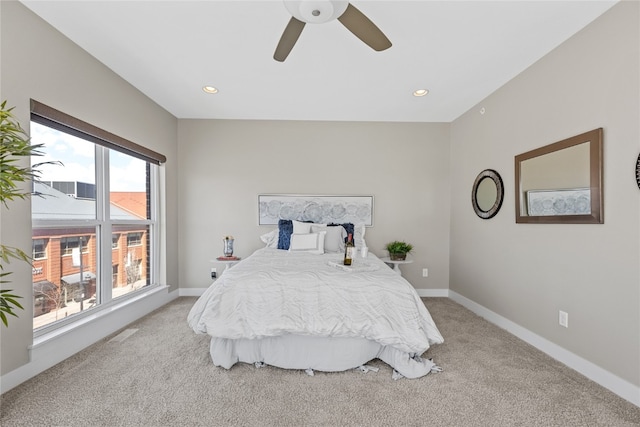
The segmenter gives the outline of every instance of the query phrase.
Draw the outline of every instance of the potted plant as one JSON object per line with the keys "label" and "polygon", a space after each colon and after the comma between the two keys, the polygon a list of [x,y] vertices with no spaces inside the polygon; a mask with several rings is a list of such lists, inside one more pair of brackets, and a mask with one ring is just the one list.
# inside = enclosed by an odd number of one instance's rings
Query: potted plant
{"label": "potted plant", "polygon": [[[15,118],[12,113],[13,108],[6,108],[6,100],[0,104],[0,202],[8,210],[8,202],[17,199],[25,199],[30,196],[30,191],[23,191],[17,184],[37,178],[39,173],[37,167],[46,163],[60,163],[58,162],[47,162],[36,164],[31,167],[23,167],[19,165],[19,157],[28,157],[42,155],[41,148],[42,144],[31,145],[28,137]],[[0,244],[0,286],[10,282],[6,279],[11,273],[4,270],[6,265],[13,259],[31,263],[29,255],[18,248],[7,246]],[[23,297],[11,293],[12,289],[0,289],[0,319],[4,325],[8,326],[7,315],[18,317],[14,310],[24,309],[17,300]]]}
{"label": "potted plant", "polygon": [[413,245],[410,244],[403,241],[396,241],[391,242],[386,245],[386,249],[388,252],[391,260],[405,260],[407,253],[410,253],[413,249]]}

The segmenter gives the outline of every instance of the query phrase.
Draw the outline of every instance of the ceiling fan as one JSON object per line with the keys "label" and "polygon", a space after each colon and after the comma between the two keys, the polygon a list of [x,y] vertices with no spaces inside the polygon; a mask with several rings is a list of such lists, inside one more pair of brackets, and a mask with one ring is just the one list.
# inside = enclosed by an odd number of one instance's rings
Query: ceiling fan
{"label": "ceiling fan", "polygon": [[295,1],[284,0],[285,6],[292,16],[282,35],[274,54],[274,59],[282,63],[289,54],[307,23],[325,23],[337,19],[350,31],[365,43],[375,50],[380,51],[387,49],[392,45],[390,41],[374,23],[348,1],[340,0],[299,0]]}

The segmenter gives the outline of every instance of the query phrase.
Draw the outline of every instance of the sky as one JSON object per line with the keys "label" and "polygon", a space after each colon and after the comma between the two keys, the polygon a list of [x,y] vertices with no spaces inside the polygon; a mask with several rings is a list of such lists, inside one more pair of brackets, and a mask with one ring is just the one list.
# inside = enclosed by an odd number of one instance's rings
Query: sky
{"label": "sky", "polygon": [[[35,144],[44,144],[42,151],[44,156],[32,157],[32,164],[49,161],[60,161],[64,165],[43,165],[37,168],[41,172],[40,181],[78,181],[95,184],[95,144],[59,131],[47,127],[31,121],[31,141]],[[145,162],[114,150],[109,150],[110,164],[110,191],[146,191],[146,175]]]}

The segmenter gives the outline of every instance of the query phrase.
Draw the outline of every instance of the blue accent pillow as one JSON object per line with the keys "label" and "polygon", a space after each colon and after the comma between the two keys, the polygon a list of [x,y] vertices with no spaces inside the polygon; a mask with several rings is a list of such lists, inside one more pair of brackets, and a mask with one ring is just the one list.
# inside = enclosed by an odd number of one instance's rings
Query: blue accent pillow
{"label": "blue accent pillow", "polygon": [[[347,231],[347,235],[350,234],[352,235],[352,242],[353,240],[355,246],[355,241],[354,224],[352,223],[346,223],[340,224],[330,223],[332,224],[328,224],[328,226],[342,226]],[[345,237],[345,242],[347,241],[348,237]]]}
{"label": "blue accent pillow", "polygon": [[[278,249],[288,250],[290,246],[291,235],[293,234],[293,222],[289,220],[280,219],[278,223],[279,234],[278,237]],[[341,226],[347,231],[347,235],[351,233],[355,245],[354,223],[345,223],[341,224],[331,223],[326,226]],[[348,237],[344,239],[346,243]],[[309,220],[304,222],[310,222]]]}
{"label": "blue accent pillow", "polygon": [[280,219],[278,223],[279,233],[278,240],[278,244],[277,248],[280,249],[288,250],[290,246],[291,235],[293,232],[293,224],[291,220],[286,220]]}

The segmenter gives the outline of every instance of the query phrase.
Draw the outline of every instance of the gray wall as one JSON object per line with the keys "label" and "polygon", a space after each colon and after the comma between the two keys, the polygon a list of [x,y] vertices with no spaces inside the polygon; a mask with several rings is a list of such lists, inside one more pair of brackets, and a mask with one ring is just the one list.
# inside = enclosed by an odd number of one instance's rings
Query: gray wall
{"label": "gray wall", "polygon": [[[164,169],[166,185],[166,217],[167,241],[177,242],[177,212],[176,203],[177,175],[176,146],[177,120],[107,68],[59,33],[19,3],[11,1],[1,1],[0,5],[2,61],[1,65],[0,98],[15,108],[14,112],[25,130],[29,129],[29,102],[32,98],[92,124],[166,155],[168,159]],[[25,263],[12,262],[9,269],[12,273],[10,287],[24,297],[25,310],[18,313],[20,318],[10,318],[10,328],[0,327],[2,336],[0,371],[4,374],[28,362],[28,347],[32,342],[32,296],[31,267]],[[3,244],[22,248],[30,253],[31,239],[30,201],[10,203],[9,209],[0,208],[0,236]],[[177,289],[178,279],[177,246],[167,245],[164,277],[167,283]]]}
{"label": "gray wall", "polygon": [[[638,386],[640,382],[640,194],[635,182],[633,170],[640,148],[639,116],[639,2],[621,2],[597,20],[454,122],[451,129],[452,200],[450,289]],[[604,225],[515,224],[514,189],[514,155],[600,127],[604,127]],[[495,168],[502,176],[506,189],[503,207],[496,217],[488,221],[476,218],[469,206],[468,195],[476,174],[486,168]],[[558,310],[569,312],[569,329],[558,326]],[[487,112],[483,115],[478,112],[483,106]]]}
{"label": "gray wall", "polygon": [[[167,155],[166,168],[167,284],[187,289],[209,286],[209,261],[221,253],[223,234],[235,234],[237,255],[246,256],[261,245],[257,236],[271,228],[257,226],[257,194],[274,193],[369,194],[375,195],[375,226],[366,231],[370,249],[379,256],[388,240],[405,239],[416,245],[415,263],[402,268],[416,289],[451,289],[634,384],[639,386],[640,337],[640,195],[633,178],[633,169],[640,147],[638,88],[638,2],[623,2],[450,125],[444,124],[217,121],[182,120],[178,121],[16,2],[0,2],[2,64],[1,68],[0,99],[9,99],[22,123],[28,123],[29,98],[33,98]],[[600,126],[604,128],[605,225],[558,225],[514,224],[513,156]],[[470,193],[475,176],[486,167],[500,171],[507,189],[502,210],[491,221],[478,219],[471,208]],[[0,326],[2,374],[27,362],[27,348],[32,339],[30,307],[8,329]],[[30,203],[15,202],[10,210],[0,209],[1,243],[27,248],[31,246]],[[29,266],[16,264],[14,282],[19,292],[30,296],[31,278]],[[569,329],[558,327],[558,309],[569,312]],[[422,279],[420,271],[428,266],[430,277]]]}
{"label": "gray wall", "polygon": [[[414,245],[414,263],[402,266],[404,276],[417,288],[447,289],[449,280],[449,125],[433,123],[378,123],[279,121],[179,120],[180,215],[180,288],[202,288],[210,285],[209,268],[218,264],[208,262],[222,254],[222,235],[234,235],[236,255],[245,257],[263,245],[258,236],[276,227],[258,225],[258,194],[268,194],[374,195],[374,226],[367,229],[365,237],[372,253],[385,257],[384,244],[395,239],[406,240]],[[429,277],[422,278],[422,268],[429,268]]]}

